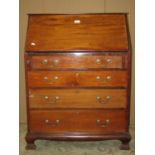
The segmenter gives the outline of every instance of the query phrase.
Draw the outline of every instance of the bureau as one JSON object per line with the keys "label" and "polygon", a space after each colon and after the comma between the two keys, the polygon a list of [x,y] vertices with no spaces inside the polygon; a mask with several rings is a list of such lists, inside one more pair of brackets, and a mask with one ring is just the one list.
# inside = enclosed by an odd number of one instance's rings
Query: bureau
{"label": "bureau", "polygon": [[26,137],[27,149],[36,149],[35,140],[41,139],[52,140],[121,140],[121,149],[129,149],[129,142],[131,138],[129,132],[130,103],[131,51],[131,47],[130,38],[127,21],[127,14],[123,13],[109,13],[105,14],[81,14],[67,15],[45,14],[29,14],[25,51],[25,68],[27,112],[27,119],[28,129]]}

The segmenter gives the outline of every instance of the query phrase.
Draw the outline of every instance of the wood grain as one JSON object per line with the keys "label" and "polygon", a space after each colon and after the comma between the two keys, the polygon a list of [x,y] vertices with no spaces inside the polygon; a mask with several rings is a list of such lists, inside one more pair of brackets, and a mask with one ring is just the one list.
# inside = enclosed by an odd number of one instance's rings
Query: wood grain
{"label": "wood grain", "polygon": [[[131,46],[126,14],[121,14],[107,13],[109,14],[61,15],[52,15],[48,14],[44,15],[29,15],[29,18],[25,50],[26,95],[27,99],[28,131],[26,138],[27,145],[27,149],[35,149],[34,141],[38,139],[61,140],[94,140],[117,139],[121,141],[123,149],[129,149],[129,142],[131,138],[129,132],[130,93],[131,87]],[[112,63],[108,63],[108,59],[112,59]],[[79,22],[81,23],[74,23],[74,21]]]}
{"label": "wood grain", "polygon": [[[37,108],[35,109],[43,108],[64,108],[92,108],[90,109],[99,108],[126,108],[127,105],[126,100],[127,95],[125,89],[106,89],[108,90],[100,89],[52,89],[30,89],[29,92],[29,98],[30,108]],[[99,98],[100,96],[100,100]]]}
{"label": "wood grain", "polygon": [[[126,131],[126,123],[127,123],[125,119],[127,114],[123,111],[108,111],[98,110],[94,111],[84,110],[66,110],[62,111],[60,110],[54,111],[56,110],[50,111],[32,111],[34,110],[30,111],[30,128],[32,133],[49,133],[58,132],[56,133],[63,132],[94,132],[94,131],[98,132],[107,133],[112,132],[114,133]],[[106,120],[110,121],[108,125],[104,127]],[[58,119],[60,123],[55,123],[57,122]],[[98,123],[97,120],[101,120]]]}
{"label": "wood grain", "polygon": [[[126,87],[127,85],[127,72],[125,71],[50,71],[52,72],[46,71],[29,71],[28,74],[28,81],[29,87],[72,87],[96,87],[106,86],[113,87],[117,87],[122,86]],[[111,77],[110,81],[106,78]],[[44,79],[45,77],[49,79],[46,80]],[[53,79],[57,77],[58,78],[57,80]]]}
{"label": "wood grain", "polygon": [[[121,14],[102,14],[98,15],[36,15],[38,16],[33,15],[29,15],[29,24],[27,33],[26,44],[26,51],[35,51],[39,52],[48,51],[66,51],[79,50],[84,51],[82,50],[101,51],[124,51],[128,50],[128,46],[127,33],[125,22],[125,16]],[[75,24],[74,21],[76,20],[80,20],[80,24]]]}
{"label": "wood grain", "polygon": [[101,55],[95,55],[80,53],[74,53],[70,54],[60,54],[41,56],[32,56],[31,60],[31,68],[34,69],[64,69],[68,68],[70,69],[74,68],[76,69],[95,68],[122,68],[122,56],[106,56],[99,54]]}

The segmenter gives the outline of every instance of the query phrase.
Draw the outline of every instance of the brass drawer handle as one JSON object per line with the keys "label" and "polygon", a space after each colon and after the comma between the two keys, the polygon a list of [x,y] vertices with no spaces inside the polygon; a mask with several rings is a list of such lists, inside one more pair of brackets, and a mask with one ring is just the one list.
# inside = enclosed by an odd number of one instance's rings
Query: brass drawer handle
{"label": "brass drawer handle", "polygon": [[48,77],[46,76],[42,78],[45,80],[48,80]]}
{"label": "brass drawer handle", "polygon": [[101,96],[97,96],[96,99],[99,103],[105,104],[109,103],[107,102],[113,98],[110,96],[106,96],[106,98],[105,99],[100,97]]}
{"label": "brass drawer handle", "polygon": [[102,98],[99,96],[97,96],[96,99],[99,100]]}
{"label": "brass drawer handle", "polygon": [[50,97],[46,95],[42,98],[48,102],[46,103],[55,103],[61,98],[58,96]]}
{"label": "brass drawer handle", "polygon": [[108,58],[110,59],[106,59],[105,63],[103,65],[103,61],[102,60],[98,58],[97,60],[96,58],[96,64],[101,64],[104,66],[102,67],[106,67],[104,65],[106,65],[106,63],[111,64],[112,63],[112,59]]}
{"label": "brass drawer handle", "polygon": [[[52,61],[52,64],[56,66],[57,65],[61,62],[57,59],[56,59]],[[41,63],[45,65],[48,64],[49,60],[48,62],[48,59],[43,59]]]}
{"label": "brass drawer handle", "polygon": [[47,100],[50,98],[48,96],[44,96],[44,99]]}
{"label": "brass drawer handle", "polygon": [[102,83],[105,83],[106,82],[105,79],[100,77],[101,76],[96,76],[96,80]]}
{"label": "brass drawer handle", "polygon": [[101,64],[102,60],[101,62],[101,59],[96,59],[96,64]]}
{"label": "brass drawer handle", "polygon": [[100,76],[96,76],[96,80],[100,80],[102,78]]}
{"label": "brass drawer handle", "polygon": [[107,76],[106,78],[107,80],[111,80],[113,78],[111,76]]}
{"label": "brass drawer handle", "polygon": [[109,127],[107,126],[110,124],[110,120],[108,119],[104,120],[106,121],[100,121],[102,120],[98,119],[96,121],[98,125],[99,125],[103,128]]}
{"label": "brass drawer handle", "polygon": [[53,79],[54,80],[58,80],[60,78],[58,76],[54,76]]}
{"label": "brass drawer handle", "polygon": [[107,59],[107,61],[110,65],[112,63],[112,59],[108,58],[110,59]]}
{"label": "brass drawer handle", "polygon": [[42,64],[48,64],[48,60],[47,59],[43,59],[45,60],[42,60]]}
{"label": "brass drawer handle", "polygon": [[57,59],[56,59],[52,61],[54,65],[57,65],[61,62]]}
{"label": "brass drawer handle", "polygon": [[49,121],[47,118],[45,121],[46,124],[49,124],[53,126],[58,125],[60,122],[60,120],[58,119],[54,121]]}
{"label": "brass drawer handle", "polygon": [[100,77],[101,76],[96,76],[96,79],[97,81],[105,83],[108,79],[108,81],[112,80],[112,76],[107,76],[105,79]]}
{"label": "brass drawer handle", "polygon": [[54,96],[52,99],[51,103],[55,103],[59,101],[58,100],[61,98],[58,96]]}
{"label": "brass drawer handle", "polygon": [[[57,76],[55,76],[50,80],[54,81],[59,79],[59,77]],[[42,78],[47,81],[49,79],[47,78],[49,77],[45,76]]]}
{"label": "brass drawer handle", "polygon": [[57,125],[58,124],[60,123],[60,120],[57,120],[55,121]]}
{"label": "brass drawer handle", "polygon": [[55,100],[59,100],[61,98],[59,96],[55,96]]}
{"label": "brass drawer handle", "polygon": [[35,42],[31,42],[30,45],[32,46],[36,46],[36,43]]}
{"label": "brass drawer handle", "polygon": [[112,97],[110,96],[106,96],[107,101],[108,100],[112,99]]}

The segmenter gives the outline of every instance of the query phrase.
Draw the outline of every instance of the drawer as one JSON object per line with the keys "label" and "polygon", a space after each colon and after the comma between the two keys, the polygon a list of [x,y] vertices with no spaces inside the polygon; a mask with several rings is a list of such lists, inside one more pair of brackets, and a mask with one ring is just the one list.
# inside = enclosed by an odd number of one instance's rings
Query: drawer
{"label": "drawer", "polygon": [[28,74],[28,83],[29,87],[99,87],[103,86],[108,87],[115,87],[119,86],[126,87],[127,85],[127,72],[125,71],[77,71],[79,72],[73,71],[29,71]]}
{"label": "drawer", "polygon": [[94,55],[79,53],[76,53],[72,54],[59,54],[43,56],[32,56],[31,61],[31,68],[34,69],[47,69],[70,68],[70,69],[74,68],[78,69],[95,68],[122,68],[122,57],[120,56],[110,56],[98,55]]}
{"label": "drawer", "polygon": [[125,89],[104,89],[106,90],[100,89],[91,89],[93,90],[87,89],[39,89],[30,89],[29,92],[29,102],[30,108],[38,108],[36,109],[43,108],[126,108],[126,101],[127,93]]}
{"label": "drawer", "polygon": [[112,132],[112,133],[121,132],[125,131],[127,126],[126,118],[126,114],[125,111],[117,111],[93,110],[64,110],[60,111],[56,110],[46,111],[39,111],[31,110],[29,114],[30,114],[29,124],[30,126],[30,132],[41,133],[65,132],[101,132],[105,133]]}

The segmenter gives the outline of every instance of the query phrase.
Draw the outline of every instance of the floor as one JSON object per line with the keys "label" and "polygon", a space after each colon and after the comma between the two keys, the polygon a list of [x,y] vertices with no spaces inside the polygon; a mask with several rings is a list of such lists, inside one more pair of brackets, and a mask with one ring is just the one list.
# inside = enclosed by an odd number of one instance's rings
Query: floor
{"label": "floor", "polygon": [[119,150],[120,141],[106,141],[88,142],[63,142],[40,140],[38,140],[34,143],[37,145],[37,149],[35,150],[25,150],[25,145],[26,145],[24,137],[25,137],[26,131],[26,126],[25,124],[21,124],[20,127],[20,151],[19,155],[133,155],[135,154],[134,143],[134,128],[132,128],[131,127],[130,132],[132,136],[132,139],[130,143],[130,147],[131,149],[127,151],[121,150]]}

